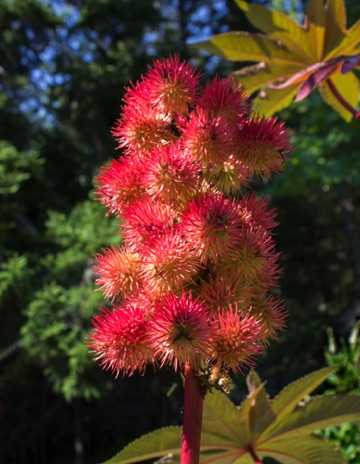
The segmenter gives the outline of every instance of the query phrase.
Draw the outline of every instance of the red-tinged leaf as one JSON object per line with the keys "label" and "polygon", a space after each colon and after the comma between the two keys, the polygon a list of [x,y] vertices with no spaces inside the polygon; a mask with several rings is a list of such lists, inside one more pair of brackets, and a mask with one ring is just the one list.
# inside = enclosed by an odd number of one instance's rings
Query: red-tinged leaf
{"label": "red-tinged leaf", "polygon": [[338,66],[338,64],[333,62],[329,63],[325,62],[320,62],[312,65],[292,75],[290,78],[279,84],[275,84],[269,87],[275,89],[279,89],[287,87],[291,85],[300,83],[305,82],[315,74],[319,74],[318,78],[321,76],[326,77],[330,71],[331,72],[334,67]]}
{"label": "red-tinged leaf", "polygon": [[296,102],[300,101],[307,97],[316,86],[330,76],[340,65],[336,63],[327,63],[329,64],[324,63],[324,66],[319,67],[319,69],[312,73],[306,80],[301,86],[294,100]]}
{"label": "red-tinged leaf", "polygon": [[[286,107],[294,100],[299,101],[306,97],[317,87],[323,86],[321,93],[329,104],[336,108],[348,121],[351,114],[356,114],[355,110],[348,111],[347,98],[335,89],[335,95],[330,95],[329,86],[325,81],[332,79],[339,74],[349,73],[355,67],[360,67],[359,53],[360,33],[360,20],[346,31],[346,14],[344,0],[327,0],[326,5],[323,0],[309,0],[304,28],[282,13],[259,5],[254,5],[244,0],[235,0],[253,25],[269,35],[266,36],[249,34],[245,40],[240,33],[232,33],[238,36],[224,35],[219,39],[213,37],[203,48],[233,61],[259,61],[261,66],[248,67],[234,73],[247,87],[249,93],[264,89],[254,100],[254,108],[268,116]],[[270,46],[266,38],[272,41]],[[359,90],[354,97],[358,98]],[[346,107],[341,109],[342,104]]]}
{"label": "red-tinged leaf", "polygon": [[341,42],[344,38],[346,33],[346,12],[344,2],[343,0],[328,0],[325,8],[326,16],[325,34],[324,55],[325,56],[333,49],[337,47]]}
{"label": "red-tinged leaf", "polygon": [[257,28],[270,36],[274,39],[282,41],[288,49],[303,57],[305,63],[312,60],[312,56],[308,49],[306,32],[303,27],[296,22],[292,18],[281,12],[276,10],[272,10],[261,5],[251,4],[243,0],[235,0],[237,4],[244,12],[249,21]]}
{"label": "red-tinged leaf", "polygon": [[[352,72],[344,74],[339,73],[331,77],[331,82],[337,91],[350,107],[356,108],[359,102],[360,88],[360,82],[356,75]],[[330,88],[328,82],[325,81],[319,88],[320,93],[326,103],[336,110],[345,121],[350,122],[353,116],[354,116],[352,112],[347,109],[344,105],[340,103],[338,98],[336,98],[333,92]]]}
{"label": "red-tinged leaf", "polygon": [[310,0],[307,11],[307,18],[306,27],[308,35],[307,43],[311,49],[311,53],[313,57],[316,61],[322,61],[324,51],[325,35],[325,12],[323,0]]}
{"label": "red-tinged leaf", "polygon": [[348,73],[349,72],[355,67],[359,67],[360,59],[360,54],[349,57],[347,57],[343,62],[341,68],[341,73],[344,74]]}
{"label": "red-tinged leaf", "polygon": [[279,84],[275,84],[269,85],[269,88],[280,89],[298,83],[303,82],[303,83],[294,101],[300,101],[309,95],[312,90],[322,82],[333,74],[340,71],[343,75],[344,74],[352,70],[359,61],[360,54],[355,56],[345,57],[339,57],[327,62],[318,62],[292,75],[290,78]]}
{"label": "red-tinged leaf", "polygon": [[194,44],[196,47],[204,49],[219,56],[221,56],[231,61],[262,61],[271,65],[290,66],[303,66],[303,62],[302,58],[287,49],[277,41],[261,34],[253,34],[245,32],[228,32],[213,37],[207,41],[201,42]]}
{"label": "red-tinged leaf", "polygon": [[[337,369],[325,368],[291,384],[280,393],[274,400],[270,401],[259,377],[253,371],[248,378],[251,393],[238,408],[222,393],[215,391],[205,397],[200,457],[200,464],[254,464],[253,450],[262,461],[265,457],[271,457],[283,464],[338,464],[342,462],[339,453],[328,443],[312,435],[313,430],[360,418],[360,396],[325,396],[312,399],[305,407],[296,408],[298,400],[316,388],[325,377]],[[179,463],[181,434],[181,427],[168,427],[144,436],[131,443],[105,464],[133,464],[146,460],[160,458],[158,463]],[[250,431],[259,429],[264,422],[261,412],[265,401],[266,408],[270,408],[277,417],[270,421],[263,434],[257,438]]]}
{"label": "red-tinged leaf", "polygon": [[244,84],[248,93],[252,93],[261,88],[272,83],[278,79],[282,80],[292,76],[294,73],[298,73],[299,67],[291,66],[280,67],[282,66],[270,67],[264,63],[260,63],[255,65],[245,67],[233,73],[236,79]]}
{"label": "red-tinged leaf", "polygon": [[253,104],[253,110],[268,117],[272,116],[275,113],[289,106],[295,97],[301,84],[296,84],[279,90],[267,89],[260,92],[258,96],[254,99]]}

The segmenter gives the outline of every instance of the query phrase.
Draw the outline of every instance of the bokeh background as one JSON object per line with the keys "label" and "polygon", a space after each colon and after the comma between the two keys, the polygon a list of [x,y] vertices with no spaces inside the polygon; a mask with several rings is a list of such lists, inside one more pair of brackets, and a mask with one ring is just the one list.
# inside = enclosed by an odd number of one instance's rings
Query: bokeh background
{"label": "bokeh background", "polygon": [[[217,74],[226,76],[241,64],[225,62],[197,49],[190,44],[228,30],[253,30],[233,0],[0,0],[0,464],[92,464],[108,459],[131,440],[156,428],[181,422],[182,378],[166,369],[130,378],[114,378],[93,362],[84,341],[91,326],[92,317],[104,303],[100,292],[94,292],[93,255],[103,247],[120,242],[117,219],[105,216],[106,211],[94,198],[93,181],[101,166],[120,154],[109,132],[120,112],[124,87],[137,80],[153,59],[176,53],[203,71],[204,82]],[[294,149],[282,174],[253,184],[278,209],[277,248],[281,253],[282,279],[278,293],[284,298],[289,314],[287,329],[257,362],[257,370],[274,395],[290,381],[325,365],[336,364],[342,368],[323,388],[328,392],[360,392],[359,356],[360,352],[356,321],[360,318],[360,125],[359,121],[345,122],[314,93],[305,101],[293,105],[279,115],[292,130]],[[359,427],[346,425],[326,432],[328,437],[342,445],[347,462],[360,463]],[[307,1],[299,0],[252,1],[277,8],[301,21]],[[238,402],[247,394],[243,375],[234,376],[233,400]],[[360,18],[360,2],[347,0],[348,25]]]}

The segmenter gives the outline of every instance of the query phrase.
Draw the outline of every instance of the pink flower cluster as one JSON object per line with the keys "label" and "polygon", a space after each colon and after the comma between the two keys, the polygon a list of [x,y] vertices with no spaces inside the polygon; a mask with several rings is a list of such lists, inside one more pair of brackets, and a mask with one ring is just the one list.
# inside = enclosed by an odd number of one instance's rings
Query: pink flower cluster
{"label": "pink flower cluster", "polygon": [[169,365],[179,370],[186,362],[195,370],[210,368],[239,371],[244,363],[251,363],[253,356],[262,351],[283,326],[285,315],[281,301],[270,292],[277,283],[278,267],[271,230],[275,226],[274,215],[264,198],[258,199],[255,194],[241,194],[255,176],[269,176],[282,168],[283,154],[291,149],[286,128],[274,118],[267,119],[251,114],[249,102],[243,87],[231,78],[214,80],[201,89],[199,76],[193,67],[176,57],[155,61],[154,65],[140,81],[127,90],[122,115],[112,130],[124,154],[102,169],[97,179],[99,200],[121,219],[122,246],[105,249],[97,257],[97,282],[107,299],[113,303],[113,309],[104,308],[94,319],[94,327],[87,342],[103,366],[118,374],[143,373],[147,365]]}

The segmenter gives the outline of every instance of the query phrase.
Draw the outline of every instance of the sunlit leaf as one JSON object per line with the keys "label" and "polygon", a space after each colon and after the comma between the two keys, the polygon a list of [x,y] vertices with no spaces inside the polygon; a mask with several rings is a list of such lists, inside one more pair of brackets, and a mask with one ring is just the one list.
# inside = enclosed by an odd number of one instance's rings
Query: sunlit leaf
{"label": "sunlit leaf", "polygon": [[327,13],[325,29],[325,36],[324,55],[327,56],[331,50],[336,48],[341,42],[345,38],[346,24],[346,12],[344,2],[343,0],[329,0],[327,6]]}
{"label": "sunlit leaf", "polygon": [[323,0],[310,0],[309,5],[307,11],[307,19],[305,23],[305,28],[306,26],[308,36],[307,39],[307,45],[315,61],[321,61],[324,52],[325,32],[325,26],[326,20],[325,11],[324,7]]}
{"label": "sunlit leaf", "polygon": [[253,34],[245,32],[228,32],[215,36],[207,41],[197,43],[196,46],[203,49],[232,61],[261,61],[272,64],[280,65],[297,66],[300,68],[303,64],[303,60],[296,54],[288,50],[277,41],[269,37],[259,34]]}
{"label": "sunlit leaf", "polygon": [[[326,4],[321,0],[309,0],[303,26],[281,12],[273,10],[260,5],[251,4],[244,0],[235,0],[240,9],[244,12],[250,22],[259,30],[268,35],[239,32],[231,32],[213,37],[196,45],[231,61],[255,61],[259,64],[246,67],[234,72],[237,79],[245,85],[249,93],[261,91],[254,101],[254,109],[269,116],[290,105],[293,100],[299,101],[307,97],[314,89],[318,88],[325,101],[329,104],[348,122],[354,116],[360,119],[360,113],[356,109],[360,94],[359,88],[354,85],[353,68],[360,68],[360,20],[351,27],[346,30],[346,14],[344,0],[327,0]],[[351,84],[352,96],[346,86],[347,83]],[[343,78],[337,76],[348,74],[352,77]]]}
{"label": "sunlit leaf", "polygon": [[305,62],[312,58],[307,48],[307,38],[306,31],[295,21],[290,17],[279,11],[269,9],[261,5],[251,4],[243,0],[235,0],[237,4],[244,12],[247,18],[254,26],[274,39],[282,41],[286,38],[286,45],[288,49],[295,52],[299,55],[303,56]]}
{"label": "sunlit leaf", "polygon": [[[308,76],[304,81],[301,86],[294,101],[300,101],[307,97],[311,92],[319,83],[323,81],[329,76],[334,73],[334,72],[339,65],[335,63],[328,63],[323,66],[319,66],[317,70],[310,70],[306,69]],[[306,77],[304,72],[304,75],[301,77]]]}
{"label": "sunlit leaf", "polygon": [[268,117],[279,111],[284,108],[288,107],[293,100],[297,93],[299,89],[301,84],[297,84],[281,89],[268,89],[264,90],[254,99],[253,108],[255,112],[263,113],[264,115]]}
{"label": "sunlit leaf", "polygon": [[349,55],[355,55],[359,53],[358,45],[360,41],[360,20],[359,20],[347,31],[345,36],[338,46],[328,52],[325,58],[328,60],[336,56]]}
{"label": "sunlit leaf", "polygon": [[[354,107],[358,104],[359,96],[360,81],[355,75],[355,74],[351,72],[346,74],[336,74],[331,78],[331,82],[338,92],[350,105]],[[334,93],[330,90],[328,82],[324,82],[322,86],[318,88],[324,100],[331,106],[348,122],[352,120],[352,114],[344,105],[340,104],[338,99],[334,97]]]}
{"label": "sunlit leaf", "polygon": [[241,69],[234,72],[234,76],[245,86],[248,93],[252,93],[257,90],[264,87],[269,84],[273,82],[278,78],[283,80],[284,79],[290,78],[293,74],[298,72],[299,68],[296,66],[276,66],[274,69],[262,62],[255,65],[245,67]]}

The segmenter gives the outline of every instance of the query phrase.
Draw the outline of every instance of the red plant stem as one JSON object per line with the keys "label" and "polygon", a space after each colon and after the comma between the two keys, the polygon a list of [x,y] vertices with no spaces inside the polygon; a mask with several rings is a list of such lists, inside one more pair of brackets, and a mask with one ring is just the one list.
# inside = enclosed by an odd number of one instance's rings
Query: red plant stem
{"label": "red plant stem", "polygon": [[185,381],[184,404],[183,425],[182,438],[181,457],[180,464],[198,464],[199,462],[201,432],[203,405],[203,397],[200,383],[195,374],[188,363],[185,364]]}
{"label": "red plant stem", "polygon": [[330,78],[325,82],[327,82],[330,90],[334,96],[339,102],[342,106],[346,108],[355,118],[359,119],[360,117],[360,112],[356,111],[340,94],[336,88]]}
{"label": "red plant stem", "polygon": [[254,464],[263,464],[259,457],[257,455],[252,447],[252,446],[248,448],[248,450],[251,456],[254,461]]}

